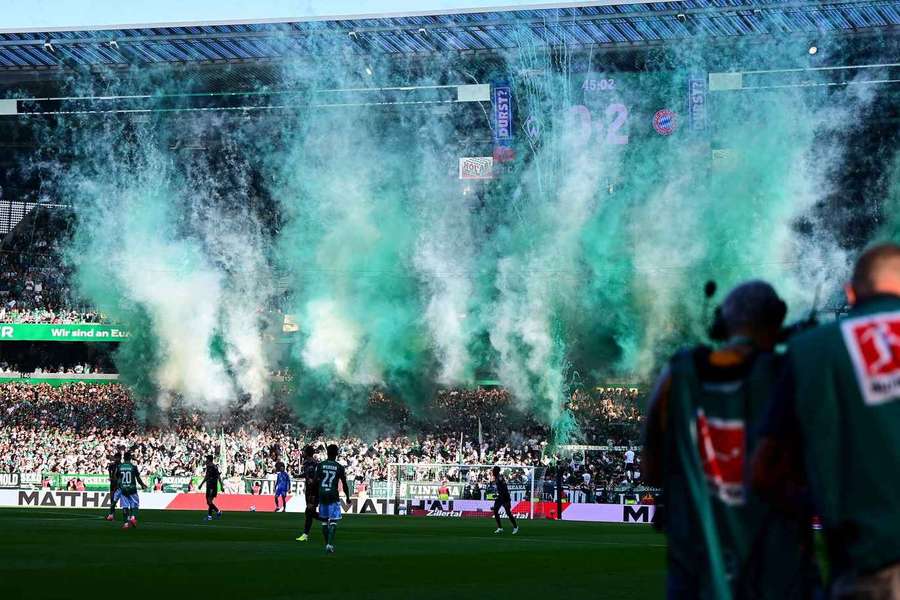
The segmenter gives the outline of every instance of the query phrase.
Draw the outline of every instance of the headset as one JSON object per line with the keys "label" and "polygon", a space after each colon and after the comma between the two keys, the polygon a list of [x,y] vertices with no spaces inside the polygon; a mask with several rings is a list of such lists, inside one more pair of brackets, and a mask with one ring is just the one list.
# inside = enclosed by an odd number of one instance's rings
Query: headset
{"label": "headset", "polygon": [[[809,316],[803,320],[781,328],[778,339],[779,343],[785,342],[792,336],[805,330],[818,325],[817,309],[819,289],[817,289],[815,300]],[[777,296],[773,298],[767,298],[763,311],[766,324],[781,325],[786,317],[788,308],[786,303]],[[712,322],[708,331],[710,339],[717,342],[727,341],[729,337],[728,327],[723,315],[722,306],[718,305],[714,311]],[[708,310],[708,306],[717,289],[716,281],[708,280],[704,287],[704,318]]]}

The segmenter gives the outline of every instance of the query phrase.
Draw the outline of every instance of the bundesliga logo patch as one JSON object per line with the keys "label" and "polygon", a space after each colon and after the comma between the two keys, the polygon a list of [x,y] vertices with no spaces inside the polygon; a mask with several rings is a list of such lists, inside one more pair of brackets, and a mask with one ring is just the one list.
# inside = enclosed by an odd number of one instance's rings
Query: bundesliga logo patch
{"label": "bundesliga logo patch", "polygon": [[860,391],[866,405],[877,405],[897,399],[900,395],[900,311],[867,316],[846,320],[841,323],[843,337],[855,371]]}
{"label": "bundesliga logo patch", "polygon": [[744,503],[744,487],[743,482],[745,443],[745,426],[743,420],[733,419],[722,419],[706,416],[703,410],[698,410],[696,420],[697,440],[702,467],[712,493],[727,504],[738,505]]}

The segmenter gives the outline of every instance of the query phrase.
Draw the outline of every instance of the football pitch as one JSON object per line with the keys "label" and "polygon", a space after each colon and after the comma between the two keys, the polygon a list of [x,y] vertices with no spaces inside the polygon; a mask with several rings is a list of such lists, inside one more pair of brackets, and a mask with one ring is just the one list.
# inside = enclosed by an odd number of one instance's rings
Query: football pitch
{"label": "football pitch", "polygon": [[3,598],[66,598],[96,596],[130,598],[371,598],[375,599],[438,598],[659,598],[664,591],[665,540],[648,526],[544,521],[520,521],[520,534],[512,537],[507,520],[505,534],[495,536],[493,520],[414,517],[346,516],[338,527],[333,555],[325,555],[320,527],[315,523],[309,543],[295,542],[303,527],[302,513],[226,513],[220,521],[204,522],[205,513],[182,511],[142,511],[137,529],[121,530],[121,521],[106,522],[97,510],[0,509],[0,590]]}

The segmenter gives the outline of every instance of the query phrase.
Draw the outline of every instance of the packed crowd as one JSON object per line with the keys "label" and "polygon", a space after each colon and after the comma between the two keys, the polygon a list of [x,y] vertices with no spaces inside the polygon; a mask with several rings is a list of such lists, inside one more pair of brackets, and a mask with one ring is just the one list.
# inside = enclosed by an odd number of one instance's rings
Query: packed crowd
{"label": "packed crowd", "polygon": [[0,360],[0,375],[9,376],[13,375],[18,376],[32,376],[37,377],[48,374],[59,375],[69,375],[76,376],[81,375],[102,374],[115,373],[114,369],[110,369],[98,363],[91,364],[90,362],[82,361],[67,361],[66,364],[52,364],[43,366],[27,367],[20,366],[18,363],[5,360]]}
{"label": "packed crowd", "polygon": [[55,310],[51,308],[23,309],[17,308],[17,300],[9,300],[0,310],[0,322],[16,324],[70,324],[99,323],[102,319],[98,313],[87,311],[69,310],[65,309]]}
{"label": "packed crowd", "polygon": [[40,240],[34,242],[33,252],[20,252],[0,253],[0,322],[7,323],[69,324],[98,322],[102,319],[98,313],[80,308],[70,299],[69,275],[58,255],[53,252],[46,241]]}
{"label": "packed crowd", "polygon": [[625,445],[638,436],[641,424],[641,413],[638,407],[639,389],[632,387],[599,387],[592,390],[579,390],[574,393],[568,407],[576,418],[580,430],[588,439],[601,440],[607,445]]}
{"label": "packed crowd", "polygon": [[[551,474],[560,462],[546,452],[545,431],[535,423],[517,430],[496,422],[511,410],[508,394],[501,390],[453,390],[437,394],[438,414],[458,415],[457,420],[437,423],[398,421],[398,433],[367,439],[348,435],[337,440],[299,425],[292,409],[278,401],[262,409],[247,409],[236,405],[214,417],[174,405],[152,426],[146,425],[142,407],[136,405],[127,388],[120,385],[70,384],[58,387],[9,383],[0,385],[0,472],[103,473],[109,457],[119,444],[133,449],[141,470],[151,475],[192,476],[201,474],[205,454],[224,455],[227,475],[248,478],[263,477],[271,473],[276,459],[297,465],[305,444],[321,446],[336,441],[342,448],[340,459],[347,467],[348,479],[359,482],[383,481],[390,478],[391,463],[468,463],[549,466]],[[585,469],[591,474],[594,486],[615,486],[634,483],[625,472],[621,450],[591,452],[566,463],[566,476],[581,486]],[[370,409],[404,412],[383,395],[372,394]],[[484,423],[479,441],[477,419]],[[445,474],[459,481],[459,472]]]}
{"label": "packed crowd", "polygon": [[[439,389],[430,407],[433,411],[425,417],[419,416],[416,429],[422,429],[422,421],[434,430],[453,431],[482,431],[485,436],[498,437],[510,435],[521,440],[532,438],[546,439],[551,433],[546,426],[523,414],[508,391],[499,387]],[[641,414],[638,407],[639,389],[632,387],[600,387],[592,389],[579,389],[574,392],[565,407],[572,412],[579,432],[584,440],[597,445],[627,445],[640,437]],[[392,424],[403,426],[411,423],[414,418],[407,406],[396,402],[383,394],[374,392],[369,404],[378,406],[378,413],[387,416]]]}

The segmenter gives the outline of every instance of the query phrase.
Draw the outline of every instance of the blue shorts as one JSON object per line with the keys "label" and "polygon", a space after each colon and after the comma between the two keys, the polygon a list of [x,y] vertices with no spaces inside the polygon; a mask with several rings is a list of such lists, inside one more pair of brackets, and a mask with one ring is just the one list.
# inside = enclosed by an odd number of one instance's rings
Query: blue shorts
{"label": "blue shorts", "polygon": [[121,508],[139,508],[139,498],[137,493],[129,495],[122,493],[117,492],[119,501]]}
{"label": "blue shorts", "polygon": [[326,504],[319,504],[319,517],[325,520],[341,520],[341,505],[339,501],[334,503]]}
{"label": "blue shorts", "polygon": [[275,490],[275,496],[286,496],[288,493],[288,488],[286,487],[277,487]]}

